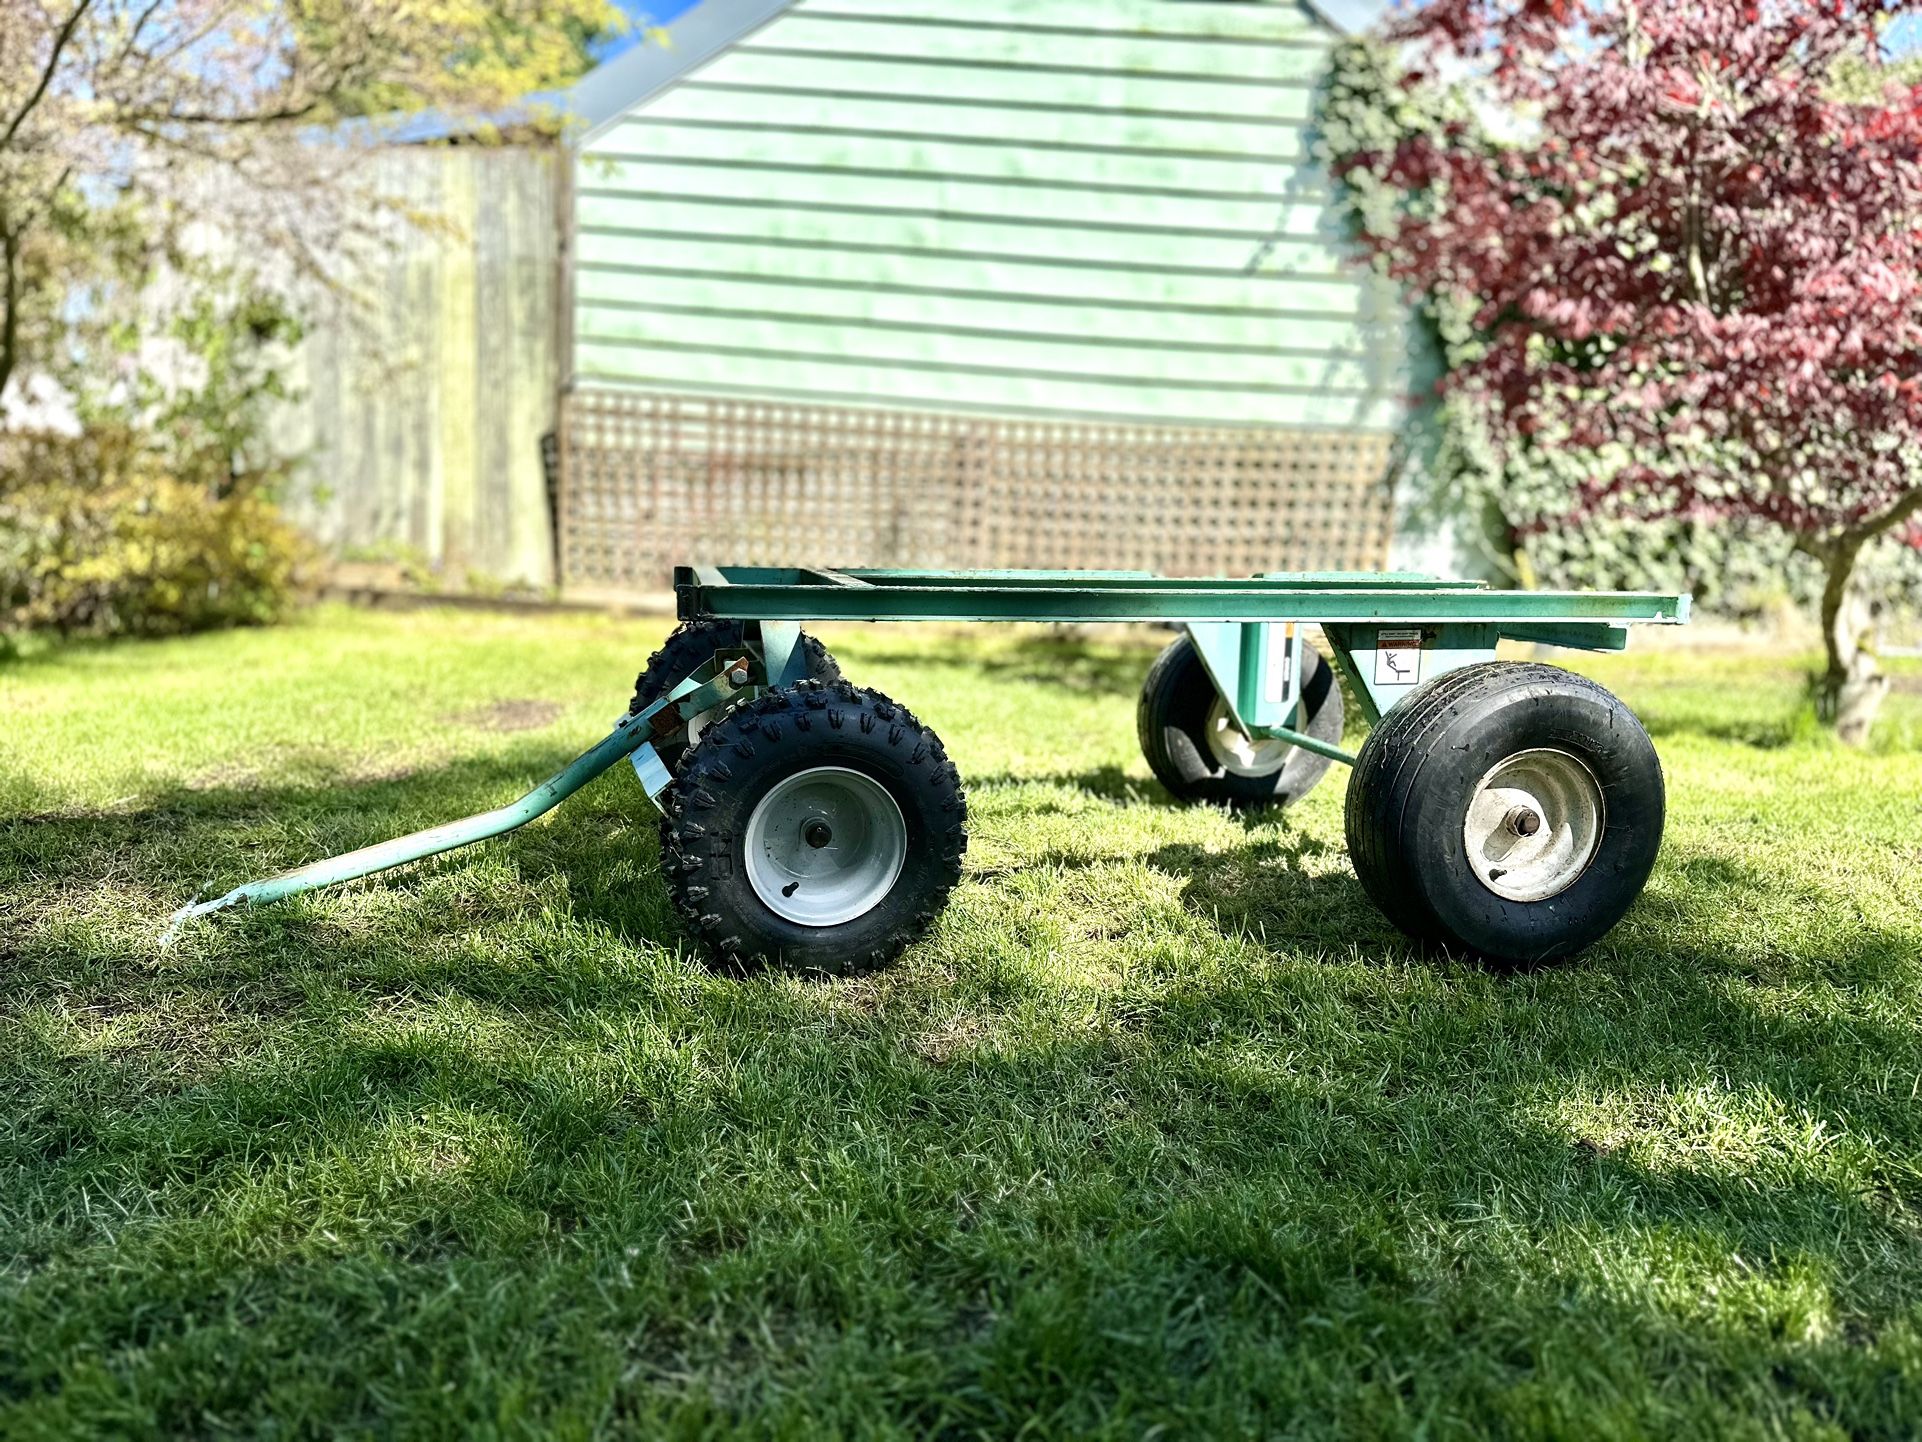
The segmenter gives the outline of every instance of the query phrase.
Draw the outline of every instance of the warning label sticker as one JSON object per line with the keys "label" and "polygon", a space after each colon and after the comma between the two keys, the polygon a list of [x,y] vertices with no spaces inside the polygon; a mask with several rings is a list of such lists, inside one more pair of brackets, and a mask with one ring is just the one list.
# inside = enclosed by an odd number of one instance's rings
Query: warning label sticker
{"label": "warning label sticker", "polygon": [[1411,686],[1419,682],[1422,638],[1420,630],[1381,630],[1377,632],[1374,683],[1378,686]]}
{"label": "warning label sticker", "polygon": [[1283,625],[1269,624],[1267,638],[1267,662],[1264,680],[1264,701],[1271,705],[1292,705],[1294,640],[1296,627],[1293,622]]}

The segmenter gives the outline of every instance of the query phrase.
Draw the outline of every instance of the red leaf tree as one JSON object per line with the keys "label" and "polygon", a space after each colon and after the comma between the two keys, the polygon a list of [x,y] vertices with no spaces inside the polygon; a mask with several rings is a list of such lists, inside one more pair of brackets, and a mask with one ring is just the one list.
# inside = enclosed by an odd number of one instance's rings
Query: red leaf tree
{"label": "red leaf tree", "polygon": [[[1854,575],[1863,547],[1890,532],[1922,545],[1922,87],[1887,86],[1870,102],[1842,98],[1833,82],[1837,69],[1874,53],[1877,20],[1920,8],[1922,0],[1433,0],[1397,25],[1423,61],[1467,87],[1488,123],[1455,123],[1402,142],[1393,154],[1350,158],[1388,177],[1402,199],[1392,221],[1368,242],[1415,291],[1471,306],[1480,343],[1441,383],[1482,408],[1497,446],[1510,455],[1553,448],[1595,458],[1591,480],[1577,492],[1571,524],[1617,513],[1759,520],[1783,527],[1825,568],[1821,621],[1828,653],[1820,699],[1844,740],[1864,740],[1885,689]],[[1418,69],[1407,84],[1436,84]]]}

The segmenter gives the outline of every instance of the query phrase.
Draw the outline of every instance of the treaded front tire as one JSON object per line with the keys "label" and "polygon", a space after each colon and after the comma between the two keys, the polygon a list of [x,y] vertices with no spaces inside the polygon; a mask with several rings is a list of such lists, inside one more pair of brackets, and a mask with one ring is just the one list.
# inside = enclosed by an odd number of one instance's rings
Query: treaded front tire
{"label": "treaded front tire", "polygon": [[[1280,742],[1259,743],[1238,756],[1229,746],[1248,743],[1226,718],[1213,682],[1191,638],[1183,634],[1164,649],[1145,678],[1137,706],[1137,732],[1142,752],[1156,778],[1179,801],[1245,808],[1288,805],[1300,800],[1323,778],[1332,763],[1329,758]],[[1342,697],[1333,670],[1311,646],[1304,646],[1298,729],[1333,746],[1340,744],[1345,722]]]}
{"label": "treaded front tire", "polygon": [[[740,620],[706,619],[686,622],[677,627],[658,650],[651,654],[638,678],[628,714],[638,714],[720,651],[744,650],[747,623]],[[840,679],[842,672],[820,639],[804,632],[799,639],[807,678],[826,684]],[[678,774],[687,753],[687,746],[671,742],[657,742],[657,751],[671,772]],[[701,725],[689,727],[689,743],[700,735]]]}
{"label": "treaded front tire", "polygon": [[1360,752],[1347,794],[1346,829],[1351,860],[1367,894],[1396,926],[1422,943],[1502,964],[1535,964],[1572,956],[1607,934],[1640,895],[1659,852],[1665,817],[1665,785],[1658,756],[1643,726],[1618,698],[1585,677],[1536,663],[1484,662],[1444,674],[1417,689],[1374,728]]}
{"label": "treaded front tire", "polygon": [[[892,961],[931,928],[959,877],[966,845],[966,801],[959,775],[934,732],[882,694],[841,682],[807,682],[770,691],[723,714],[689,752],[662,826],[662,864],[669,894],[688,928],[716,958],[743,965],[774,965],[811,972],[842,973],[874,969]],[[900,852],[890,873],[884,840]],[[829,796],[829,805],[812,805],[811,795]],[[837,787],[847,806],[831,802]]]}

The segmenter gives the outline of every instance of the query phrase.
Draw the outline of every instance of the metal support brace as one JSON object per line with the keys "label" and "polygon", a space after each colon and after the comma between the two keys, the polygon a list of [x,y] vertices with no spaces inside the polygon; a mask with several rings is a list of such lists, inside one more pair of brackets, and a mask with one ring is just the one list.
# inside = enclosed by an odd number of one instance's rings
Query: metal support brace
{"label": "metal support brace", "polygon": [[1495,658],[1501,628],[1494,624],[1454,623],[1356,625],[1345,623],[1322,626],[1340,667],[1372,724],[1401,702],[1423,682],[1462,667]]}
{"label": "metal support brace", "polygon": [[1359,760],[1356,754],[1286,726],[1271,726],[1257,729],[1255,735],[1282,740],[1302,749],[1352,767]]}
{"label": "metal support brace", "polygon": [[[667,700],[648,709],[655,739],[667,739],[693,726],[699,718],[738,699],[751,698],[763,689],[767,673],[763,660],[751,655],[718,654],[670,690]],[[635,751],[630,762],[651,803],[664,813],[659,797],[675,779],[651,742]]]}
{"label": "metal support brace", "polygon": [[1290,622],[1254,623],[1194,622],[1185,628],[1232,719],[1247,733],[1285,725],[1293,719],[1299,704],[1303,641],[1300,627]]}
{"label": "metal support brace", "polygon": [[779,687],[793,684],[806,678],[805,656],[800,645],[800,624],[792,621],[765,621],[758,624],[761,660],[769,686]]}
{"label": "metal support brace", "polygon": [[175,913],[160,940],[168,945],[188,921],[242,904],[258,905],[369,875],[510,832],[543,815],[622,760],[630,758],[652,801],[673,781],[652,742],[675,733],[695,717],[745,693],[757,692],[764,675],[754,658],[720,656],[672,688],[669,694],[637,713],[621,717],[610,734],[529,793],[501,807],[327,859],[240,886],[215,899],[186,905]]}

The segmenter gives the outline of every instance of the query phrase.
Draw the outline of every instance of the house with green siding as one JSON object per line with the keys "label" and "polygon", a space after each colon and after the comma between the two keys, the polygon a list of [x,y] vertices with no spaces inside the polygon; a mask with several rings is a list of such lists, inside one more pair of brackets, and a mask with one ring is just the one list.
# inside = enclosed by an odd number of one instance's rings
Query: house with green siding
{"label": "house with green siding", "polygon": [[1327,184],[1309,156],[1311,111],[1336,28],[1306,4],[1150,0],[709,0],[689,18],[742,23],[740,33],[696,64],[684,49],[634,51],[583,86],[576,101],[589,123],[577,163],[574,372],[580,380],[837,400],[1211,423],[1393,428],[1407,383],[1395,301],[1349,264]]}
{"label": "house with green siding", "polygon": [[[838,503],[918,506],[889,488],[887,473],[913,467],[928,485],[1003,496],[1018,515],[1073,511],[1086,535],[986,553],[962,520],[930,543],[944,563],[1167,564],[1164,528],[1183,524],[1180,498],[1218,505],[1191,522],[1253,543],[1186,549],[1183,561],[1378,564],[1383,559],[1386,467],[1412,390],[1404,314],[1392,289],[1354,264],[1311,134],[1330,49],[1364,14],[1285,0],[708,0],[676,26],[673,46],[631,50],[577,87],[568,284],[569,501],[584,510],[563,542],[577,569],[627,582],[617,531],[646,522],[655,549],[722,547],[772,561],[822,535],[829,548],[900,544],[832,512]],[[1292,508],[1298,536],[1314,548],[1278,543]],[[930,509],[969,510],[963,493]]]}
{"label": "house with green siding", "polygon": [[[1387,558],[1392,456],[1413,385],[1404,312],[1391,288],[1353,262],[1329,179],[1314,162],[1313,115],[1333,46],[1376,8],[1338,0],[705,0],[669,27],[670,43],[640,46],[596,69],[570,93],[566,143],[535,152],[458,146],[408,163],[463,176],[465,253],[408,261],[379,322],[397,332],[340,341],[424,357],[418,402],[392,407],[393,381],[336,400],[313,429],[335,456],[326,514],[342,537],[400,523],[431,557],[472,557],[576,592],[657,590],[676,561],[973,566],[1130,566],[1179,573],[1377,566]],[[320,356],[316,396],[379,369]],[[532,496],[539,432],[548,432],[545,496]],[[553,575],[534,575],[526,558],[545,549]],[[544,386],[552,405],[525,405],[527,385]],[[549,513],[551,548],[529,525]]]}
{"label": "house with green siding", "polygon": [[1346,261],[1340,221],[1309,150],[1313,102],[1338,26],[1300,0],[1234,4],[1182,0],[708,0],[688,17],[734,33],[710,51],[635,50],[582,85],[575,218],[573,373],[579,382],[1012,413],[1393,431],[1408,391],[1396,300]]}

